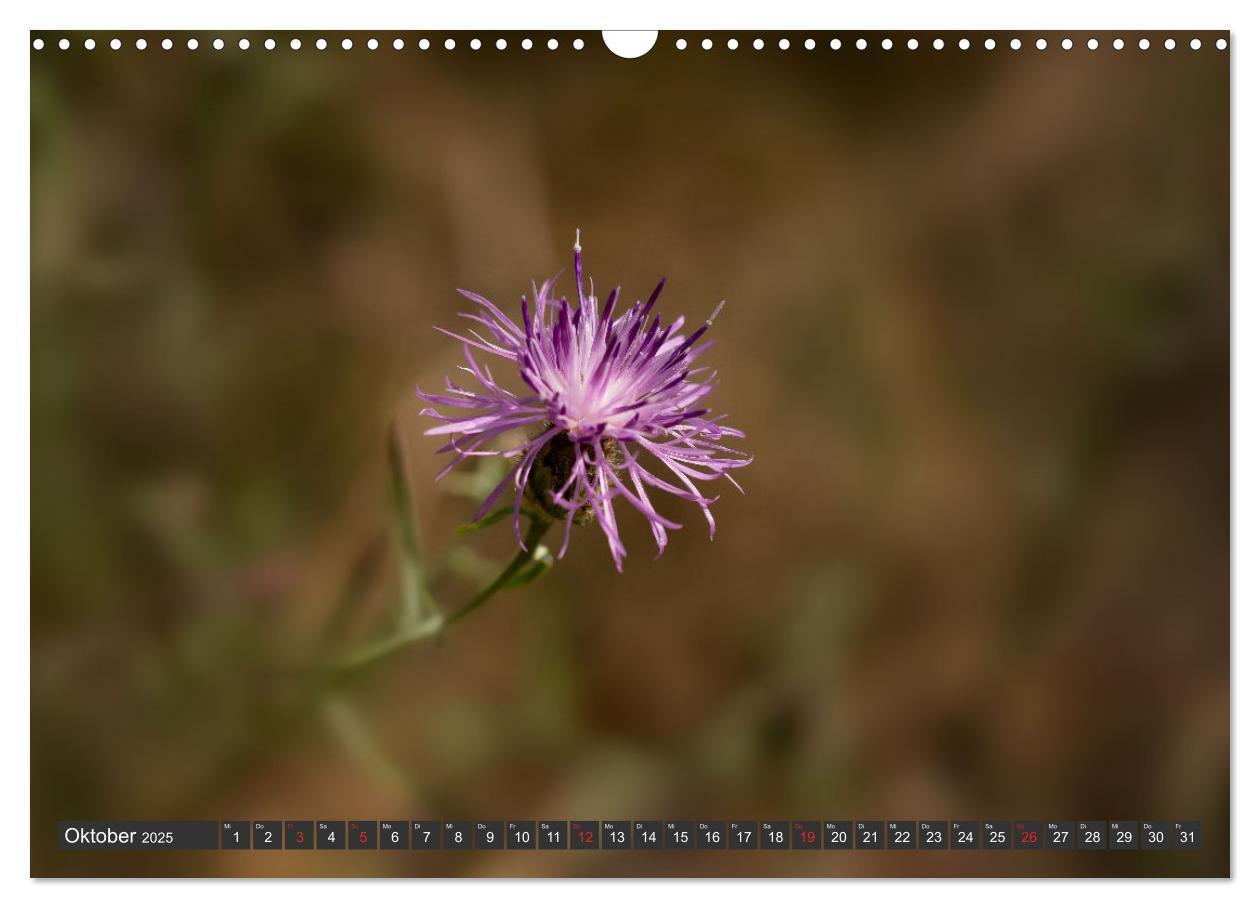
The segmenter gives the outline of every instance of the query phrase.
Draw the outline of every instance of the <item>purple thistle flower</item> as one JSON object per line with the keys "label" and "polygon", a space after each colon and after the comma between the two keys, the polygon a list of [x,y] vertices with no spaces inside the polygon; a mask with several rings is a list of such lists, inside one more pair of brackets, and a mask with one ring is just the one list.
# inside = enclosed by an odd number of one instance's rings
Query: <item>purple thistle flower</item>
{"label": "purple thistle flower", "polygon": [[[726,478],[739,488],[729,471],[749,464],[753,458],[721,444],[725,437],[745,437],[700,406],[716,385],[715,372],[695,367],[695,360],[712,342],[697,343],[712,324],[723,304],[696,330],[684,336],[682,316],[665,326],[652,310],[665,283],[663,278],[648,298],[615,315],[619,288],[613,289],[601,307],[591,281],[589,294],[583,293],[580,232],[573,251],[578,303],[553,298],[555,277],[533,288],[533,309],[523,295],[519,325],[487,299],[467,291],[458,291],[479,306],[479,312],[460,314],[476,324],[465,337],[441,328],[436,329],[464,343],[466,370],[480,386],[470,392],[446,380],[446,394],[415,393],[426,403],[463,411],[451,416],[429,407],[420,412],[443,422],[424,433],[451,437],[438,453],[456,452],[437,479],[471,456],[518,457],[515,466],[483,503],[473,520],[484,517],[510,485],[515,492],[514,519],[517,541],[524,547],[520,527],[521,509],[526,500],[565,525],[559,557],[565,554],[573,524],[596,520],[606,536],[618,571],[625,553],[613,507],[614,499],[624,498],[647,519],[660,553],[665,549],[668,530],[681,528],[657,512],[648,497],[648,486],[693,502],[701,508],[713,537],[715,523],[709,507],[718,497],[704,498],[694,481]],[[488,368],[475,362],[474,349],[511,361],[528,391],[518,394],[497,383]],[[516,445],[500,437],[523,432],[529,439]],[[648,470],[645,460],[664,468],[665,480]]]}

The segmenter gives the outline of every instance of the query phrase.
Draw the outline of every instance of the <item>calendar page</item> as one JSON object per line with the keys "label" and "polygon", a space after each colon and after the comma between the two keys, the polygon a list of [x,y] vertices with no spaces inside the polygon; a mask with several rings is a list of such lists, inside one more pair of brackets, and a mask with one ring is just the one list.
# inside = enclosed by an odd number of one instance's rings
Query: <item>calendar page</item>
{"label": "calendar page", "polygon": [[1230,35],[1229,31],[440,31],[30,31],[30,875],[38,877],[1222,877],[1230,876]]}

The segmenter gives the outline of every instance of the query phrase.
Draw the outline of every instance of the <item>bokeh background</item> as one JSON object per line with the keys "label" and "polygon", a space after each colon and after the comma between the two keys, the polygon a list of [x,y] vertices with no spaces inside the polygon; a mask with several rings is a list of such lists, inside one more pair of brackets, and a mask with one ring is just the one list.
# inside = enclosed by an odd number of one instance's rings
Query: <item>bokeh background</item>
{"label": "bokeh background", "polygon": [[[291,875],[1220,875],[1229,873],[1229,60],[1204,33],[1205,49],[1112,47],[1051,48],[995,51],[928,48],[856,51],[852,34],[790,34],[791,51],[739,45],[677,51],[670,33],[642,60],[617,59],[589,32],[583,50],[532,47],[439,48],[393,48],[329,33],[329,50],[277,48],[213,49],[161,51],[152,32],[147,47],[54,48],[32,52],[32,874]],[[618,576],[594,527],[542,581],[494,600],[435,644],[421,643],[346,681],[313,684],[313,668],[389,631],[400,594],[399,530],[391,513],[387,437],[396,426],[431,592],[449,608],[512,553],[507,526],[457,538],[486,473],[433,484],[439,466],[412,388],[436,388],[458,364],[459,347],[431,327],[457,325],[460,286],[509,304],[535,280],[567,267],[575,226],[597,286],[637,299],[668,274],[662,307],[695,323],[727,299],[707,360],[724,376],[712,404],[747,432],[746,497],[724,488],[713,543],[694,508],[661,505],[686,524],[658,561],[646,524],[625,512],[630,559]],[[1204,847],[1196,853],[61,853],[54,846],[59,819],[1202,819]]]}

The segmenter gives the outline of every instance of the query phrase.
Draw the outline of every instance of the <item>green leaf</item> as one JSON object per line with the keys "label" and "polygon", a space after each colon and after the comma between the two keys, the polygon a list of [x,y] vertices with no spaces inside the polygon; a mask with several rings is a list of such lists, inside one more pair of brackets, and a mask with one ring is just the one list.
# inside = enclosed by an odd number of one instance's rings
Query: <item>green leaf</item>
{"label": "green leaf", "polygon": [[401,431],[395,423],[391,423],[388,440],[388,455],[391,478],[391,500],[394,523],[401,547],[401,593],[398,620],[399,627],[408,627],[436,614],[437,610],[427,591],[425,570],[419,547],[417,530],[414,517]]}
{"label": "green leaf", "polygon": [[[495,510],[479,520],[474,522],[462,525],[457,528],[457,533],[461,535],[472,533],[493,525],[497,523],[514,512],[514,507],[510,505]],[[538,520],[541,516],[533,509],[523,506],[520,513],[532,522]]]}

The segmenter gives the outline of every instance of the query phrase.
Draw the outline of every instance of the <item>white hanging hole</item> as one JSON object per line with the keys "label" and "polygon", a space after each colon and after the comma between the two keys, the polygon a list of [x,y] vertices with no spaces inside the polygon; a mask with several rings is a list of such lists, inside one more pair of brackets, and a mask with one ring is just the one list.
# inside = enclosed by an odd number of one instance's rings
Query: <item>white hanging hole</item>
{"label": "white hanging hole", "polygon": [[315,44],[316,50],[322,51],[327,48],[327,40],[321,37],[316,40]]}
{"label": "white hanging hole", "polygon": [[1146,38],[1141,38],[1138,43],[1139,50],[1145,51],[1149,49],[1150,45],[1150,41]]}
{"label": "white hanging hole", "polygon": [[370,38],[366,44],[367,48],[371,51],[375,51],[379,46],[379,41],[375,38]]}
{"label": "white hanging hole", "polygon": [[882,40],[881,45],[882,49],[886,51],[892,49],[893,43],[890,38],[886,38]]}
{"label": "white hanging hole", "polygon": [[932,43],[933,49],[938,51],[943,50],[944,46],[944,40],[940,38],[936,38]]}
{"label": "white hanging hole", "polygon": [[419,40],[417,47],[422,51],[426,51],[430,48],[431,44],[430,40],[426,38],[423,38]]}
{"label": "white hanging hole", "polygon": [[841,40],[838,38],[833,38],[830,42],[830,48],[833,50],[839,50],[841,47]]}
{"label": "white hanging hole", "polygon": [[523,50],[528,50],[532,49],[533,45],[532,39],[528,38],[522,39],[521,46]]}
{"label": "white hanging hole", "polygon": [[1019,38],[1012,38],[1010,42],[1010,49],[1014,51],[1020,50],[1022,46],[1022,43]]}
{"label": "white hanging hole", "polygon": [[687,42],[685,38],[678,38],[675,43],[676,49],[681,51],[687,49]]}
{"label": "white hanging hole", "polygon": [[93,50],[97,44],[93,38],[89,38],[85,40],[84,45],[85,49],[89,50]]}
{"label": "white hanging hole", "polygon": [[478,38],[474,38],[470,40],[469,45],[471,49],[475,51],[480,49],[482,45],[482,41]]}
{"label": "white hanging hole", "polygon": [[69,49],[70,43],[68,39],[62,38],[58,43],[59,48],[64,51]]}
{"label": "white hanging hole", "polygon": [[1073,46],[1073,41],[1069,38],[1063,38],[1061,44],[1062,49],[1066,51],[1070,51]]}
{"label": "white hanging hole", "polygon": [[212,43],[213,48],[217,51],[221,51],[224,47],[224,41],[220,38],[216,38]]}
{"label": "white hanging hole", "polygon": [[558,40],[554,38],[550,38],[547,42],[547,48],[552,51],[556,50],[559,46]]}
{"label": "white hanging hole", "polygon": [[[616,56],[626,59],[635,59],[643,56],[653,49],[658,37],[658,32],[653,30],[606,30],[601,33],[605,46]],[[678,49],[685,49],[686,45],[685,39],[680,38],[681,44]]]}
{"label": "white hanging hole", "polygon": [[35,50],[42,50],[44,47],[44,43],[43,39],[38,37],[33,40],[32,45]]}
{"label": "white hanging hole", "polygon": [[1112,45],[1114,50],[1119,51],[1124,49],[1125,44],[1122,38],[1118,38],[1118,37],[1113,40]]}
{"label": "white hanging hole", "polygon": [[1175,50],[1176,46],[1176,41],[1172,38],[1168,38],[1164,43],[1165,49],[1169,51]]}
{"label": "white hanging hole", "polygon": [[147,47],[147,40],[143,38],[138,38],[135,43],[136,50],[145,50]]}
{"label": "white hanging hole", "polygon": [[392,46],[395,51],[400,51],[404,49],[405,43],[402,38],[395,38],[393,42],[392,41]]}
{"label": "white hanging hole", "polygon": [[763,49],[765,45],[765,41],[759,37],[753,40],[753,48],[759,51]]}
{"label": "white hanging hole", "polygon": [[732,51],[737,50],[739,46],[739,41],[735,38],[730,38],[727,43],[727,48]]}
{"label": "white hanging hole", "polygon": [[353,46],[353,40],[347,37],[342,40],[341,44],[341,48],[346,51],[352,50]]}
{"label": "white hanging hole", "polygon": [[915,38],[910,38],[907,42],[907,48],[912,51],[917,50],[919,46],[919,41]]}
{"label": "white hanging hole", "polygon": [[1202,43],[1200,39],[1196,37],[1191,40],[1189,45],[1192,50],[1196,51],[1200,49],[1202,45]]}
{"label": "white hanging hole", "polygon": [[1099,41],[1095,38],[1090,38],[1087,42],[1087,46],[1088,50],[1093,51],[1097,50],[1099,46]]}
{"label": "white hanging hole", "polygon": [[572,44],[573,49],[579,51],[584,49],[585,44],[583,38],[575,38]]}
{"label": "white hanging hole", "polygon": [[701,48],[706,51],[711,50],[713,46],[713,43],[711,39],[706,37],[701,42]]}
{"label": "white hanging hole", "polygon": [[455,39],[451,38],[446,38],[443,45],[447,51],[451,51],[455,49],[456,45]]}
{"label": "white hanging hole", "polygon": [[1224,38],[1220,38],[1216,41],[1215,45],[1218,50],[1223,51],[1227,49],[1228,45],[1228,41]]}
{"label": "white hanging hole", "polygon": [[1048,44],[1047,40],[1044,38],[1038,38],[1035,43],[1037,50],[1043,51],[1047,48]]}
{"label": "white hanging hole", "polygon": [[269,51],[275,50],[277,43],[274,38],[267,38],[264,42],[264,48]]}
{"label": "white hanging hole", "polygon": [[161,43],[162,50],[169,51],[173,48],[173,43],[172,39],[168,38],[164,38]]}
{"label": "white hanging hole", "polygon": [[865,38],[858,38],[855,45],[858,50],[865,50],[868,46]]}
{"label": "white hanging hole", "polygon": [[117,51],[121,49],[122,44],[120,39],[115,38],[110,40],[110,46],[111,50]]}
{"label": "white hanging hole", "polygon": [[246,38],[241,38],[238,43],[238,48],[243,51],[247,51],[250,47],[250,41]]}
{"label": "white hanging hole", "polygon": [[790,47],[790,42],[788,38],[783,38],[778,42],[779,50],[788,50]]}
{"label": "white hanging hole", "polygon": [[961,38],[958,43],[959,50],[965,50],[969,49],[970,45],[970,41],[966,38]]}
{"label": "white hanging hole", "polygon": [[815,49],[816,45],[815,39],[811,38],[805,39],[804,46],[806,50],[811,50]]}
{"label": "white hanging hole", "polygon": [[189,38],[186,45],[189,50],[197,50],[199,46],[199,43],[196,38]]}
{"label": "white hanging hole", "polygon": [[989,38],[985,40],[984,45],[985,49],[991,51],[996,48],[996,42],[994,38]]}
{"label": "white hanging hole", "polygon": [[496,40],[495,46],[497,50],[502,51],[506,50],[507,46],[507,42],[505,38],[500,38]]}

